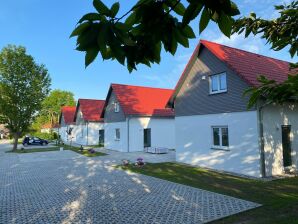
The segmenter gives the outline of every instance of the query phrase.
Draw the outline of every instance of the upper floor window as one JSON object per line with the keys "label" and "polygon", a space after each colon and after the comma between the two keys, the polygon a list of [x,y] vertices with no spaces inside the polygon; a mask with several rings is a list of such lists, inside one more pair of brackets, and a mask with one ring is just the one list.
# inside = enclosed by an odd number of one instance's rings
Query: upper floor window
{"label": "upper floor window", "polygon": [[119,102],[114,102],[114,112],[119,112],[120,108],[119,106]]}
{"label": "upper floor window", "polygon": [[223,73],[222,73],[210,76],[210,92],[211,94],[218,93],[226,92],[227,90],[226,71]]}

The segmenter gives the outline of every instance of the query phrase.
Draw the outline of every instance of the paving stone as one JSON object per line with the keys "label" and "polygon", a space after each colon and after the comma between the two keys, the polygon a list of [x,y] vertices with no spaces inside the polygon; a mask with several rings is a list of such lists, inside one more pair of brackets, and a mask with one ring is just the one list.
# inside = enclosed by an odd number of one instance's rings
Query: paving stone
{"label": "paving stone", "polygon": [[79,156],[73,152],[50,152],[26,154],[20,154],[4,153],[4,148],[0,144],[0,223],[6,224],[15,223],[115,223],[166,223],[184,224],[193,223],[203,223],[241,212],[250,209],[258,207],[258,204],[243,200],[163,180],[156,178],[138,174],[132,174],[121,170],[113,169],[111,165],[120,159],[119,155],[113,160],[113,156],[90,158]]}

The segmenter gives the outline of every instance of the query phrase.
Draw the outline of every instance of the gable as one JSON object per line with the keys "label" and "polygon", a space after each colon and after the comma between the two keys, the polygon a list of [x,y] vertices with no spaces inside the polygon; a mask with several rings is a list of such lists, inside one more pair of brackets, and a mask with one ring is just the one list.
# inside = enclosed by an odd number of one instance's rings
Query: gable
{"label": "gable", "polygon": [[82,111],[81,110],[80,106],[78,106],[75,117],[75,122],[77,125],[84,124],[85,124],[85,120],[84,120]]}
{"label": "gable", "polygon": [[[178,92],[175,101],[175,112],[176,116],[183,116],[230,112],[245,111],[248,99],[242,97],[243,92],[248,88],[248,84],[239,76],[205,47],[201,47],[199,54],[196,54],[191,66],[185,71],[185,79]],[[227,83],[227,92],[218,94],[210,94],[209,87],[209,77],[212,75],[221,73],[226,71]]]}
{"label": "gable", "polygon": [[109,91],[111,91],[108,95],[108,101],[106,104],[104,112],[104,122],[108,123],[117,122],[122,122],[126,120],[126,117],[120,104],[119,105],[119,112],[115,112],[114,108],[114,104],[115,102],[119,102],[112,88],[111,87]]}

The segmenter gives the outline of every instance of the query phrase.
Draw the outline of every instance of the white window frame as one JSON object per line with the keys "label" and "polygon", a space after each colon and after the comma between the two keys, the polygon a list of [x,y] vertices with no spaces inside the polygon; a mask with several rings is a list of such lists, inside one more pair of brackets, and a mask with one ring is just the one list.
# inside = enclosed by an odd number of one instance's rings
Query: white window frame
{"label": "white window frame", "polygon": [[[229,134],[229,130],[228,126],[211,126],[211,134],[212,144],[212,148],[216,149],[220,149],[227,150],[229,149],[230,141]],[[223,128],[227,128],[228,132],[228,146],[223,146],[222,143],[222,130]],[[219,145],[214,145],[214,135],[213,130],[216,128],[220,129],[219,130]]]}
{"label": "white window frame", "polygon": [[[116,128],[115,131],[115,141],[120,141],[121,136],[120,129],[121,128]],[[118,130],[119,132],[119,137],[118,139],[117,132]]]}
{"label": "white window frame", "polygon": [[120,109],[119,102],[114,102],[114,112],[117,113],[121,110]]}
{"label": "white window frame", "polygon": [[[228,87],[227,82],[227,76],[226,72],[221,72],[223,73],[220,73],[212,75],[209,76],[209,93],[212,94],[223,93],[227,92]],[[220,87],[220,78],[221,76],[225,76],[226,86],[226,88],[221,90]],[[216,77],[217,79],[217,90],[212,90],[212,77]]]}

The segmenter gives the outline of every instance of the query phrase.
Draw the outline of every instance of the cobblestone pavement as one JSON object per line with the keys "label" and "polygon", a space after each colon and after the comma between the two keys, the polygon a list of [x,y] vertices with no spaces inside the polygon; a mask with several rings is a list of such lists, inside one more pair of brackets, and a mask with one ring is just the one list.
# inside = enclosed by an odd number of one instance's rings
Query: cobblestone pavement
{"label": "cobblestone pavement", "polygon": [[[174,183],[143,175],[135,174],[116,169],[103,157],[90,158],[79,156],[74,152],[70,151],[60,152],[50,152],[26,154],[26,156],[32,155],[32,158],[25,158],[23,154],[4,153],[4,146],[0,144],[0,223],[102,223],[181,223],[203,223],[257,207],[258,204]],[[45,160],[44,154],[49,155],[49,158],[58,157],[60,158]],[[44,159],[38,159],[38,154]]]}

